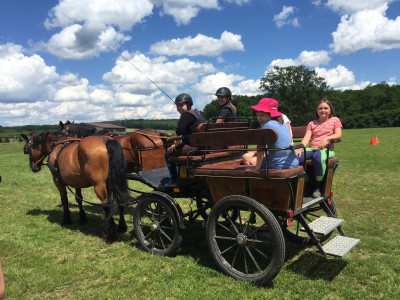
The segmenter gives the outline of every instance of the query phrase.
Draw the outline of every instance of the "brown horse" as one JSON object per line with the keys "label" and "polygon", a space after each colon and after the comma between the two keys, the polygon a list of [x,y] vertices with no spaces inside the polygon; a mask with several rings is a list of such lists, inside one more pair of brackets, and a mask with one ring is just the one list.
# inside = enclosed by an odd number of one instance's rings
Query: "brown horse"
{"label": "brown horse", "polygon": [[80,222],[86,222],[86,215],[82,206],[82,200],[81,188],[94,187],[94,191],[101,202],[106,216],[105,229],[105,238],[107,242],[110,242],[115,234],[115,224],[113,219],[113,215],[118,207],[120,208],[120,217],[118,229],[122,232],[126,231],[127,227],[123,213],[123,208],[130,196],[129,196],[126,178],[126,165],[124,156],[121,145],[117,142],[111,139],[106,141],[101,137],[97,136],[92,136],[82,139],[76,139],[69,137],[61,136],[57,133],[43,132],[45,133],[31,133],[30,137],[20,134],[25,140],[24,153],[29,155],[30,169],[34,172],[40,171],[46,157],[48,156],[48,160],[47,164],[51,171],[54,182],[59,191],[64,211],[63,224],[67,224],[71,223],[70,211],[69,212],[66,185],[70,186],[76,189],[76,200],[79,206],[80,216]]}
{"label": "brown horse", "polygon": [[123,148],[126,159],[128,173],[137,172],[140,170],[148,170],[166,167],[165,156],[165,150],[162,139],[163,137],[157,131],[150,129],[142,129],[119,136],[114,136],[113,139],[119,142]]}
{"label": "brown horse", "polygon": [[[166,135],[151,129],[142,129],[122,135],[117,135],[110,137],[119,142],[123,148],[126,160],[127,168],[128,173],[137,172],[141,170],[148,170],[166,167],[165,156],[165,150],[163,142],[163,139],[168,137]],[[78,123],[78,124],[68,121],[64,123],[60,121],[60,130],[73,137],[87,137],[93,135],[99,135],[99,132],[93,130],[93,127],[87,126],[87,124]]]}

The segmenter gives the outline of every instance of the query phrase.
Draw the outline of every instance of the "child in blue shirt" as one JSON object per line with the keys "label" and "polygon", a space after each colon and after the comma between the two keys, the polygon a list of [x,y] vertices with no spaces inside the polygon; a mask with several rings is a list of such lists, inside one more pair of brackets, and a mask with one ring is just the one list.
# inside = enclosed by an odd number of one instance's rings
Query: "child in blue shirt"
{"label": "child in blue shirt", "polygon": [[[268,147],[271,148],[288,148],[291,144],[291,138],[289,130],[283,120],[282,115],[278,110],[278,101],[270,98],[264,98],[259,101],[258,105],[252,106],[252,109],[256,111],[256,115],[257,119],[262,126],[262,128],[270,128],[275,130],[278,134],[278,138],[276,142]],[[281,169],[294,168],[299,165],[299,160],[294,151],[292,150],[279,150],[277,151],[269,151],[267,158],[268,168],[271,169]],[[265,168],[264,159],[264,151],[258,151],[257,154],[256,166],[255,171]]]}

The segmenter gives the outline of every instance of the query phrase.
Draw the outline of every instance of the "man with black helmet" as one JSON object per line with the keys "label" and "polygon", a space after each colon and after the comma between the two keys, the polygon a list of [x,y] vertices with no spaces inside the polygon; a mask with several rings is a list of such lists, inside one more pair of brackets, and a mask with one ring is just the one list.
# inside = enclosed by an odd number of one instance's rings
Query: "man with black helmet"
{"label": "man with black helmet", "polygon": [[217,90],[215,94],[217,97],[218,104],[220,107],[220,109],[217,115],[217,119],[216,123],[231,122],[235,122],[236,120],[236,107],[230,102],[231,100],[232,94],[229,88],[226,87],[222,87]]}
{"label": "man with black helmet", "polygon": [[[191,133],[197,132],[197,128],[200,123],[205,123],[205,120],[201,114],[197,109],[192,109],[193,101],[190,95],[186,94],[181,94],[176,97],[175,102],[176,108],[177,106],[177,111],[181,114],[176,131],[177,136],[182,136],[182,139],[180,143],[176,143],[167,148],[167,156],[169,157],[187,155],[189,151],[196,150],[197,148],[190,146],[189,137]],[[167,164],[170,171],[171,179],[171,183],[168,184],[171,185],[177,180],[177,174],[176,165],[171,162],[167,158]]]}

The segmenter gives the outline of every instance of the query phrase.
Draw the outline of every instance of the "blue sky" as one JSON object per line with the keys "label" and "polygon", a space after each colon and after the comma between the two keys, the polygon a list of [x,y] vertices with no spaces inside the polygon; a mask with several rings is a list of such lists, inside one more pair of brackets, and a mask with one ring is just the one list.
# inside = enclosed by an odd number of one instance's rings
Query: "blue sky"
{"label": "blue sky", "polygon": [[153,81],[173,99],[180,93],[188,93],[193,96],[196,108],[201,109],[215,98],[214,94],[217,88],[227,85],[235,95],[260,95],[259,79],[275,66],[304,65],[325,79],[329,86],[336,89],[362,89],[368,85],[385,81],[390,84],[400,84],[400,0],[394,0],[222,0],[62,0],[58,1],[0,0],[0,126],[11,126],[33,124],[56,124],[60,121],[92,122],[108,120],[144,118],[148,119],[179,118],[171,100],[148,80]]}

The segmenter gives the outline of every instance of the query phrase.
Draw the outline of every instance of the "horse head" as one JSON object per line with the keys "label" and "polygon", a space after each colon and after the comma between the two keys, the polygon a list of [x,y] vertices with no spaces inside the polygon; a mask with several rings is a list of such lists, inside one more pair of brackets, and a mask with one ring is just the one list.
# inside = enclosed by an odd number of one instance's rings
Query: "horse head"
{"label": "horse head", "polygon": [[40,171],[44,161],[45,157],[50,153],[51,145],[52,141],[55,139],[56,135],[55,133],[44,132],[42,133],[31,133],[29,137],[24,134],[21,134],[22,138],[24,139],[26,143],[23,149],[24,154],[28,154],[29,156],[30,169],[35,173]]}

